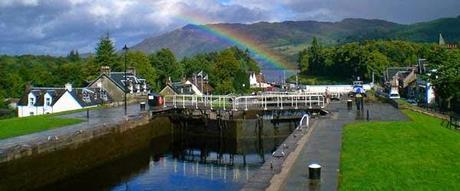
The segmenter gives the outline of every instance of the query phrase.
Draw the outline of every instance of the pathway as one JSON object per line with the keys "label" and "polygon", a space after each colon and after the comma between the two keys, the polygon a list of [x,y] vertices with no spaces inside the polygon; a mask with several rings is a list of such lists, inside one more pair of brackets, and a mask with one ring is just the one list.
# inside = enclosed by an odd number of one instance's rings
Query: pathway
{"label": "pathway", "polygon": [[[317,120],[314,128],[312,128],[311,136],[301,151],[296,161],[292,164],[284,164],[287,165],[292,165],[291,171],[285,179],[283,190],[336,190],[338,186],[338,180],[342,134],[342,129],[344,125],[357,120],[366,120],[366,112],[358,112],[355,108],[348,110],[344,102],[334,103],[329,105],[328,110],[332,112],[330,118]],[[407,120],[407,117],[398,110],[387,104],[372,104],[370,105],[365,105],[365,111],[369,110],[370,120],[375,121],[384,121]],[[307,167],[311,163],[318,163],[322,165],[321,183],[319,188],[309,187]]]}
{"label": "pathway", "polygon": [[3,161],[7,150],[16,149],[14,148],[20,149],[23,147],[27,147],[36,143],[49,141],[48,138],[51,137],[53,138],[78,132],[82,132],[90,129],[94,130],[98,128],[107,126],[108,127],[112,125],[117,124],[127,119],[137,118],[141,112],[139,105],[135,104],[136,105],[128,105],[128,114],[125,118],[124,111],[124,107],[120,107],[108,108],[96,110],[90,110],[90,116],[88,120],[86,111],[63,115],[58,117],[69,118],[75,118],[84,120],[84,122],[59,128],[57,128],[31,134],[0,140],[0,161]]}

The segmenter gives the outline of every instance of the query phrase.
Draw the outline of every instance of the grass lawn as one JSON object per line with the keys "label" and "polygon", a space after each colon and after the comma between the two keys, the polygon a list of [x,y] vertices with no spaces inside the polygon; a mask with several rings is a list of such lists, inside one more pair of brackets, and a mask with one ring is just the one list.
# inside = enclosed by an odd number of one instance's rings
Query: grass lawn
{"label": "grass lawn", "polygon": [[460,132],[441,127],[441,120],[421,114],[409,111],[402,111],[407,114],[413,121],[401,122],[366,122],[350,124],[344,128],[341,156],[340,179],[340,190],[460,190]]}
{"label": "grass lawn", "polygon": [[34,133],[37,132],[55,128],[64,126],[78,123],[83,120],[77,119],[70,119],[58,118],[53,114],[51,115],[43,115],[35,116],[20,118],[12,118],[8,119],[0,120],[0,139],[4,139],[17,136]]}

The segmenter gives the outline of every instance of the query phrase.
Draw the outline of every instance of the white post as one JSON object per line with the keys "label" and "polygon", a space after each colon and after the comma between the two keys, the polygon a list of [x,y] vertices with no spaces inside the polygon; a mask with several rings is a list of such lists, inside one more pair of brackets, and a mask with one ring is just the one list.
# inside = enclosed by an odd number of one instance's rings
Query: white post
{"label": "white post", "polygon": [[167,107],[166,102],[166,96],[164,96],[163,101],[163,107],[166,108]]}
{"label": "white post", "polygon": [[249,110],[248,109],[248,99],[249,98],[245,97],[245,111]]}
{"label": "white post", "polygon": [[185,107],[185,97],[186,96],[182,95],[182,99],[183,97],[182,101],[183,105],[182,103],[184,109]]}
{"label": "white post", "polygon": [[225,103],[226,97],[223,97],[223,109],[226,110]]}
{"label": "white post", "polygon": [[213,100],[213,96],[211,94],[210,99],[210,108],[212,111],[213,107],[213,102],[212,104]]}
{"label": "white post", "polygon": [[174,108],[177,108],[177,99],[176,95],[173,96]]}
{"label": "white post", "polygon": [[264,100],[264,110],[267,110],[267,97],[265,96],[263,96]]}

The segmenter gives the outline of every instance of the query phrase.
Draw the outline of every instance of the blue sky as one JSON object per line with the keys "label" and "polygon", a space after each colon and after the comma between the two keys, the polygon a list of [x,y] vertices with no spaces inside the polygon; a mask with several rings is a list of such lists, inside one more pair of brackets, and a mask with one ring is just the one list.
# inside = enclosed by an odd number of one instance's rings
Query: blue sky
{"label": "blue sky", "polygon": [[0,0],[0,54],[38,54],[65,55],[72,49],[77,49],[81,52],[88,52],[93,51],[99,37],[105,33],[110,32],[118,48],[124,44],[133,45],[146,38],[176,29],[187,23],[176,18],[184,12],[193,12],[203,16],[213,23],[226,22],[252,23],[262,21],[273,22],[291,20],[339,21],[345,18],[363,18],[382,19],[405,24],[431,20],[442,17],[452,17],[460,15],[460,0],[281,0],[184,0]]}

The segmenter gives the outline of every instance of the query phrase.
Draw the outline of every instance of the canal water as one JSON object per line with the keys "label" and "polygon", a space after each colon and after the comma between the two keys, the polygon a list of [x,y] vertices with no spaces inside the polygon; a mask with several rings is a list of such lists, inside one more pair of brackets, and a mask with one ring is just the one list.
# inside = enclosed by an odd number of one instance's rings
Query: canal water
{"label": "canal water", "polygon": [[[295,128],[295,122],[275,122],[271,120],[258,120],[254,119],[225,121],[212,120],[205,122],[198,120],[186,120],[178,118],[171,120],[171,131],[170,135],[153,138],[146,147],[116,160],[41,188],[38,190],[111,190],[115,191],[138,190],[239,190],[265,161],[270,159],[271,154]],[[151,128],[155,128],[155,124],[150,124]]]}

